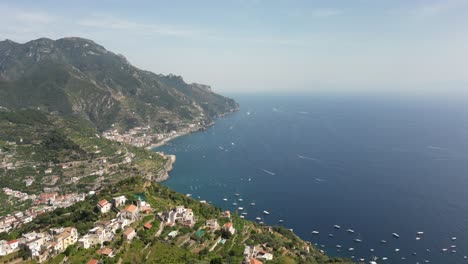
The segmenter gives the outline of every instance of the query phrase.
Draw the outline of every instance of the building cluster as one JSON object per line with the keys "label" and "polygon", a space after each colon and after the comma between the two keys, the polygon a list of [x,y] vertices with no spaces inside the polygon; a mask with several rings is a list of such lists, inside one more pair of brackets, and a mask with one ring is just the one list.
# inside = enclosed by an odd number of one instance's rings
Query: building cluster
{"label": "building cluster", "polygon": [[[118,230],[124,230],[123,235],[126,240],[131,240],[137,235],[134,229],[130,227],[132,223],[140,219],[140,212],[147,212],[152,209],[149,204],[139,199],[136,205],[132,204],[126,205],[127,199],[125,196],[113,197],[112,201],[102,200],[97,203],[97,208],[102,214],[106,214],[112,210],[116,210],[118,212],[115,218],[107,221],[98,221],[94,223],[94,227],[88,231],[88,233],[79,239],[79,245],[84,248],[88,248],[98,245],[102,246],[106,241],[111,241],[117,234]],[[105,255],[112,256],[112,254],[103,254]]]}
{"label": "building cluster", "polygon": [[7,188],[3,188],[4,193],[22,200],[32,199],[34,205],[24,211],[20,211],[0,217],[0,233],[7,232],[30,222],[39,215],[48,212],[50,212],[58,208],[65,208],[70,206],[77,202],[85,200],[85,194],[72,193],[63,195],[59,195],[55,192],[47,193],[42,193],[38,195],[30,195]]}
{"label": "building cluster", "polygon": [[160,214],[161,219],[162,219],[167,226],[173,226],[178,223],[184,225],[184,226],[193,227],[196,221],[195,222],[194,215],[192,209],[188,208],[186,208],[183,206],[177,206],[176,208],[162,214]]}
{"label": "building cluster", "polygon": [[33,232],[22,234],[21,238],[15,240],[7,241],[4,240],[0,241],[0,257],[18,251],[22,245],[27,249],[28,249],[32,257],[37,259],[39,263],[43,262],[49,258],[58,254],[66,250],[71,245],[75,244],[78,240],[78,233],[76,228],[72,227],[61,228],[54,228],[49,230],[49,232],[43,232],[41,233]]}
{"label": "building cluster", "polygon": [[245,264],[258,263],[262,263],[260,260],[268,261],[273,259],[273,254],[269,253],[270,249],[264,245],[249,246],[247,245],[244,250],[243,257],[244,255],[244,259],[243,263]]}
{"label": "building cluster", "polygon": [[143,147],[148,146],[155,142],[159,139],[159,135],[147,134],[151,131],[149,126],[147,127],[138,127],[131,129],[123,134],[119,133],[116,129],[103,132],[102,136],[107,139],[119,142],[124,143],[138,147]]}

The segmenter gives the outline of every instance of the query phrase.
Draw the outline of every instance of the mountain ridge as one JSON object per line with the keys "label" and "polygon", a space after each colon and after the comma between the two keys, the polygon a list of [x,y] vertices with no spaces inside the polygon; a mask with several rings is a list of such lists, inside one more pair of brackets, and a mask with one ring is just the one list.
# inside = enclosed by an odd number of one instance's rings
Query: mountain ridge
{"label": "mountain ridge", "polygon": [[191,84],[186,83],[181,76],[156,74],[150,71],[140,69],[133,65],[122,55],[116,54],[91,40],[75,37],[55,39],[41,38],[21,44],[10,40],[0,41],[0,106],[11,108],[37,108],[47,111],[56,111],[66,114],[77,114],[91,121],[101,131],[111,128],[115,124],[118,129],[125,130],[138,126],[151,126],[155,131],[166,132],[191,123],[206,125],[212,123],[213,118],[236,110],[239,106],[235,101],[212,92],[211,87],[195,83]]}

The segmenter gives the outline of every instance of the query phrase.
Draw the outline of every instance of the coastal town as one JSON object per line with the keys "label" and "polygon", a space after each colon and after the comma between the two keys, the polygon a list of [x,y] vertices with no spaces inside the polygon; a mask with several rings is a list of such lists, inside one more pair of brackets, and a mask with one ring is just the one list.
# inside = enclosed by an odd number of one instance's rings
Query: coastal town
{"label": "coastal town", "polygon": [[[95,204],[94,211],[100,215],[100,220],[93,222],[93,227],[81,236],[76,227],[72,226],[50,228],[46,230],[24,233],[19,237],[10,241],[0,240],[0,257],[7,257],[16,254],[35,260],[39,263],[43,263],[63,253],[71,246],[88,250],[93,249],[97,258],[90,258],[86,263],[99,263],[108,258],[115,258],[123,248],[122,243],[115,243],[115,241],[122,241],[129,244],[134,240],[142,239],[149,236],[161,238],[165,241],[172,241],[180,247],[188,247],[194,252],[205,250],[212,252],[218,247],[226,244],[228,240],[235,240],[237,232],[247,232],[249,227],[244,226],[243,230],[237,230],[230,211],[221,212],[216,218],[208,219],[201,221],[199,217],[194,214],[193,210],[182,205],[178,205],[168,210],[158,211],[140,195],[134,205],[125,195],[114,196],[111,200],[101,199]],[[245,244],[243,251],[243,264],[259,264],[273,259],[272,249],[265,244],[249,245]],[[203,206],[210,207],[212,205],[204,204]],[[201,239],[208,236],[210,239]],[[267,231],[269,227],[265,227]],[[18,254],[21,250],[22,254]]]}

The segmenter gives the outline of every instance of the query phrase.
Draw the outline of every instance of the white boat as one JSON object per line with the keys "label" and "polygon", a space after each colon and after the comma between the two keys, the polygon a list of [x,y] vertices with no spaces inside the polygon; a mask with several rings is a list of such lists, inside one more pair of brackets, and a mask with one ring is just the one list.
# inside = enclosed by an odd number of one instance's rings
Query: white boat
{"label": "white boat", "polygon": [[247,215],[247,212],[243,212],[242,215]]}
{"label": "white boat", "polygon": [[237,194],[236,192],[235,196],[239,196],[238,192]]}
{"label": "white boat", "polygon": [[347,232],[350,233],[354,233],[355,231],[351,229],[347,229]]}
{"label": "white boat", "polygon": [[374,252],[374,249],[372,248],[371,247],[370,252]]}
{"label": "white boat", "polygon": [[420,237],[416,237],[416,240],[420,240],[421,238]]}
{"label": "white boat", "polygon": [[277,222],[282,223],[285,221],[281,219]]}
{"label": "white boat", "polygon": [[241,202],[244,200],[241,198],[239,198],[238,201]]}
{"label": "white boat", "polygon": [[239,212],[240,211],[244,210],[244,208],[242,207],[238,207]]}
{"label": "white boat", "polygon": [[332,234],[328,234],[329,237],[334,237],[334,235]]}
{"label": "white boat", "polygon": [[353,240],[356,242],[361,243],[362,241],[363,240],[357,238]]}
{"label": "white boat", "polygon": [[258,223],[262,225],[265,223],[261,221],[261,222]]}
{"label": "white boat", "polygon": [[336,248],[341,248],[343,246],[339,245],[336,245]]}
{"label": "white boat", "polygon": [[267,215],[271,214],[267,211],[265,210],[264,209],[263,214]]}
{"label": "white boat", "polygon": [[240,218],[244,219],[246,217],[243,215],[241,215]]}
{"label": "white boat", "polygon": [[336,229],[341,229],[341,226],[337,225],[332,226]]}
{"label": "white boat", "polygon": [[398,252],[401,250],[397,248],[393,251]]}
{"label": "white boat", "polygon": [[347,249],[350,251],[354,251],[354,248],[350,247],[352,248]]}
{"label": "white boat", "polygon": [[381,240],[381,243],[386,243],[388,241],[384,240]]}
{"label": "white boat", "polygon": [[228,201],[228,199],[227,198],[223,198],[223,201]]}
{"label": "white boat", "polygon": [[382,260],[387,260],[389,258],[385,257],[382,257]]}
{"label": "white boat", "polygon": [[444,249],[443,247],[442,252],[447,252],[449,250],[445,248]]}
{"label": "white boat", "polygon": [[316,235],[320,233],[319,232],[314,230],[313,232],[312,230],[312,234]]}
{"label": "white boat", "polygon": [[455,237],[452,237],[451,240],[454,241],[458,238]]}
{"label": "white boat", "polygon": [[392,236],[396,238],[397,238],[401,237],[396,233],[392,233]]}
{"label": "white boat", "polygon": [[458,246],[454,245],[449,246],[452,248],[456,248]]}
{"label": "white boat", "polygon": [[234,202],[234,203],[231,204],[235,206],[238,204]]}
{"label": "white boat", "polygon": [[416,233],[418,234],[416,235],[423,235],[425,233],[421,231],[420,231]]}
{"label": "white boat", "polygon": [[260,217],[256,217],[256,220],[260,221],[262,219]]}
{"label": "white boat", "polygon": [[253,202],[251,203],[250,204],[250,205],[255,206],[255,203]]}

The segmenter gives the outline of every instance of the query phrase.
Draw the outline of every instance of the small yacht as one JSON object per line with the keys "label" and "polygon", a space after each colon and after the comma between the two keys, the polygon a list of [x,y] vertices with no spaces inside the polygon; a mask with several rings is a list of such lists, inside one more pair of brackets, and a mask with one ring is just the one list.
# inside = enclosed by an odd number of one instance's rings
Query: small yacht
{"label": "small yacht", "polygon": [[246,217],[243,215],[241,215],[240,218],[244,219]]}
{"label": "small yacht", "polygon": [[314,230],[313,232],[312,230],[312,234],[317,235],[319,234],[319,232]]}
{"label": "small yacht", "polygon": [[420,240],[421,238],[420,237],[416,237],[416,240]]}
{"label": "small yacht", "polygon": [[235,206],[238,204],[234,202],[234,203],[231,204]]}
{"label": "small yacht", "polygon": [[223,201],[228,201],[228,199],[227,198],[223,198]]}
{"label": "small yacht", "polygon": [[244,210],[244,208],[242,207],[238,207],[239,212],[240,211]]}
{"label": "small yacht", "polygon": [[260,217],[256,217],[256,220],[260,221],[262,219]]}
{"label": "small yacht", "polygon": [[282,223],[285,221],[281,219],[277,222]]}
{"label": "small yacht", "polygon": [[401,250],[397,248],[393,251],[398,252]]}
{"label": "small yacht", "polygon": [[396,233],[392,233],[392,236],[396,238],[397,238],[401,237]]}
{"label": "small yacht", "polygon": [[350,251],[354,251],[354,248],[350,247],[352,248],[347,249]]}
{"label": "small yacht", "polygon": [[383,259],[384,261],[388,259],[387,257],[382,257],[382,261]]}
{"label": "small yacht", "polygon": [[332,226],[336,229],[341,229],[341,226],[337,225]]}
{"label": "small yacht", "polygon": [[370,252],[374,252],[374,249],[372,248],[371,247]]}
{"label": "small yacht", "polygon": [[382,243],[386,243],[388,241],[384,240],[379,241]]}
{"label": "small yacht", "polygon": [[423,235],[425,233],[421,231],[420,231],[416,233],[418,234],[416,235]]}
{"label": "small yacht", "polygon": [[445,248],[444,249],[443,247],[442,252],[447,252],[449,250]]}
{"label": "small yacht", "polygon": [[271,214],[267,211],[265,210],[264,209],[263,214],[267,215]]}
{"label": "small yacht", "polygon": [[334,237],[334,235],[332,234],[328,234],[329,237]]}
{"label": "small yacht", "polygon": [[355,231],[351,229],[347,229],[347,232],[350,233],[354,233]]}
{"label": "small yacht", "polygon": [[455,237],[452,237],[451,240],[454,241],[458,238]]}
{"label": "small yacht", "polygon": [[261,225],[263,225],[265,223],[261,221],[261,222],[258,223]]}
{"label": "small yacht", "polygon": [[247,215],[247,212],[243,212],[242,215]]}
{"label": "small yacht", "polygon": [[238,201],[241,202],[244,200],[241,198],[239,198]]}
{"label": "small yacht", "polygon": [[336,245],[336,248],[341,248],[343,246],[339,245]]}
{"label": "small yacht", "polygon": [[357,238],[353,240],[356,242],[361,243],[362,241],[363,240]]}
{"label": "small yacht", "polygon": [[255,203],[253,202],[251,203],[250,204],[250,205],[255,206]]}
{"label": "small yacht", "polygon": [[235,196],[239,196],[238,192],[237,194],[236,192]]}

